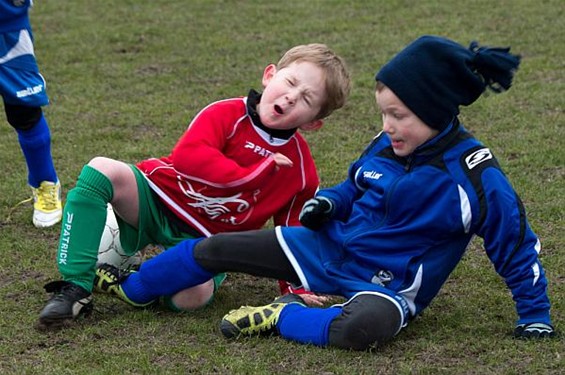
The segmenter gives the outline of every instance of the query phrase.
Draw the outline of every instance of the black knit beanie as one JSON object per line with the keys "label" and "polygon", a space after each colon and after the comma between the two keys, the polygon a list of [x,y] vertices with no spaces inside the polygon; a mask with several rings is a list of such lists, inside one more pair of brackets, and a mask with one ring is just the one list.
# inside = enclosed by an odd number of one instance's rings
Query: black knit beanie
{"label": "black knit beanie", "polygon": [[509,53],[510,48],[496,48],[480,47],[473,41],[468,49],[448,39],[435,36],[422,36],[410,44],[382,67],[376,76],[376,80],[381,82],[391,89],[400,100],[427,125],[440,131],[446,128],[455,116],[459,115],[459,106],[472,104],[488,87],[498,93],[510,88],[513,76],[520,63],[520,56]]}

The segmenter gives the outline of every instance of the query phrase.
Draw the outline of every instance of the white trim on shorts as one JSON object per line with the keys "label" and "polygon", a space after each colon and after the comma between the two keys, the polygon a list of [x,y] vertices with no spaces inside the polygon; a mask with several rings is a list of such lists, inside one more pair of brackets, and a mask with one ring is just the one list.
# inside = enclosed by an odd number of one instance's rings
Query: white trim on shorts
{"label": "white trim on shorts", "polygon": [[283,250],[289,261],[294,269],[300,280],[303,287],[308,291],[310,290],[309,284],[298,262],[287,244],[281,231],[281,227],[277,226],[275,229],[276,236],[279,244]]}

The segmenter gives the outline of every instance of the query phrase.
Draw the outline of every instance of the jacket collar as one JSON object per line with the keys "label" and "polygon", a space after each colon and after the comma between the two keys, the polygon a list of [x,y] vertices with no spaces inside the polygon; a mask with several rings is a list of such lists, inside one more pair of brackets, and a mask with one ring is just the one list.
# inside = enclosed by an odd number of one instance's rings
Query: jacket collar
{"label": "jacket collar", "polygon": [[462,131],[469,136],[468,134],[460,123],[458,118],[456,116],[453,121],[449,124],[447,128],[433,138],[429,140],[415,150],[413,154],[416,156],[421,156],[434,155],[441,152],[450,147],[451,147],[456,139],[461,136]]}

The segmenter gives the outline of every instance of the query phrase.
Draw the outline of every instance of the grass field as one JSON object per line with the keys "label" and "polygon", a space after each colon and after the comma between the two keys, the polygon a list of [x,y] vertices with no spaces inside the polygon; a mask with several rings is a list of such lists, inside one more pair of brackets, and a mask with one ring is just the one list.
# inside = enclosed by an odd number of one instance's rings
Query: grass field
{"label": "grass field", "polygon": [[[102,155],[130,162],[167,154],[196,112],[211,101],[246,94],[250,88],[260,89],[261,70],[295,44],[320,42],[328,44],[348,61],[355,85],[347,106],[330,117],[322,131],[307,134],[324,186],[334,185],[343,179],[349,165],[381,127],[374,105],[374,75],[380,66],[413,39],[422,34],[444,35],[467,45],[472,39],[491,46],[510,46],[524,57],[511,91],[482,99],[461,113],[462,122],[493,150],[526,206],[531,224],[543,243],[541,259],[548,276],[554,323],[559,330],[565,329],[565,213],[565,37],[565,8],[561,0],[504,0],[434,1],[370,0],[253,1],[165,0],[144,1],[38,0],[32,13],[37,58],[48,85],[51,105],[44,109],[53,134],[53,155],[65,194],[72,188],[83,165],[95,156]],[[0,374],[185,374],[559,374],[565,372],[565,334],[552,341],[533,342],[514,340],[511,336],[516,316],[511,295],[483,252],[480,241],[475,241],[432,305],[390,344],[373,352],[352,352],[298,345],[278,338],[225,341],[217,326],[224,313],[243,304],[265,304],[276,294],[275,282],[231,274],[211,306],[195,313],[178,315],[162,310],[136,310],[109,297],[96,295],[96,313],[61,332],[41,333],[33,328],[47,297],[41,286],[59,276],[54,262],[60,228],[39,231],[32,226],[30,205],[14,206],[28,196],[25,165],[13,130],[2,117],[0,129],[0,163],[4,169],[0,189]]]}

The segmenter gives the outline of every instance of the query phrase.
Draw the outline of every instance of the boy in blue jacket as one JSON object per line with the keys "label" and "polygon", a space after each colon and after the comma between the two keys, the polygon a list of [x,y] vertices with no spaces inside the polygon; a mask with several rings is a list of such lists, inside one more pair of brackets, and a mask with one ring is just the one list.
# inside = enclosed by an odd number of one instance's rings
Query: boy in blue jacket
{"label": "boy in blue jacket", "polygon": [[473,137],[458,120],[459,106],[472,104],[488,88],[500,93],[509,88],[521,58],[509,53],[509,49],[480,47],[475,42],[468,48],[441,37],[423,36],[410,44],[377,73],[376,102],[382,114],[383,130],[350,168],[348,179],[336,186],[321,190],[304,207],[301,214],[302,227],[278,227],[274,229],[216,235],[206,239],[188,240],[144,263],[139,272],[121,276],[116,269],[103,267],[98,270],[98,286],[131,303],[144,303],[200,283],[221,272],[238,272],[290,281],[315,292],[344,296],[349,299],[343,304],[325,308],[308,308],[296,295],[287,295],[261,307],[245,306],[226,314],[220,328],[226,337],[264,333],[276,333],[289,340],[307,344],[362,350],[387,342],[429,305],[461,258],[474,235],[481,237],[490,260],[513,294],[518,318],[514,333],[516,337],[549,337],[555,335],[551,320],[546,278],[538,257],[540,242],[528,224],[522,203],[490,150]]}

